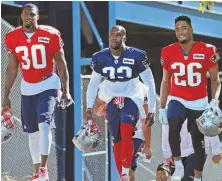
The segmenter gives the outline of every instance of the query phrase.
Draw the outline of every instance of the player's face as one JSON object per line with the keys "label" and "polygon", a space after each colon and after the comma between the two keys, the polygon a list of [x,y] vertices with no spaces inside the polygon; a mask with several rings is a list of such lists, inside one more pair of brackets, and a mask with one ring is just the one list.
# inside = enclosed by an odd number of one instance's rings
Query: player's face
{"label": "player's face", "polygon": [[179,42],[183,44],[185,44],[192,40],[192,35],[193,31],[191,26],[185,21],[178,21],[175,25],[175,30],[176,36]]}
{"label": "player's face", "polygon": [[39,18],[38,12],[37,12],[36,8],[34,8],[26,7],[23,11],[21,15],[22,23],[23,21],[23,26],[26,28],[31,28],[36,25]]}
{"label": "player's face", "polygon": [[168,172],[167,172],[163,170],[160,170],[156,172],[156,181],[168,181],[169,180],[169,176]]}
{"label": "player's face", "polygon": [[109,35],[109,39],[110,47],[115,50],[120,49],[123,45],[125,42],[125,34],[124,36],[121,30],[122,29],[116,28],[118,27],[113,27],[110,32]]}

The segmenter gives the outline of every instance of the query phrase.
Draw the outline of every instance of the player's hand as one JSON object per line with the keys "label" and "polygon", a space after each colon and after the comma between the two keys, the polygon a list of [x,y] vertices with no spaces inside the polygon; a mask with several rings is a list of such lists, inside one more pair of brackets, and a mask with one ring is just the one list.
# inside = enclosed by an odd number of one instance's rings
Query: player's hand
{"label": "player's hand", "polygon": [[152,151],[151,151],[150,147],[148,147],[145,145],[142,152],[143,153],[146,155],[146,159],[150,159],[152,155]]}
{"label": "player's hand", "polygon": [[219,163],[222,159],[222,152],[221,154],[215,155],[212,157],[212,160],[214,164],[219,164]]}
{"label": "player's hand", "polygon": [[222,117],[222,112],[219,107],[219,101],[215,99],[212,99],[210,103],[210,107],[212,108],[214,113],[215,113],[220,117]]}
{"label": "player's hand", "polygon": [[175,165],[174,159],[171,157],[167,158],[166,157],[165,161],[169,168],[170,168],[171,165]]}
{"label": "player's hand", "polygon": [[68,93],[64,93],[63,91],[59,105],[64,109],[67,107],[68,107],[72,104],[74,103],[74,102],[69,92]]}
{"label": "player's hand", "polygon": [[11,108],[11,103],[9,98],[8,97],[4,97],[2,106],[2,110],[3,110],[7,108]]}
{"label": "player's hand", "polygon": [[84,119],[87,120],[91,118],[92,118],[92,110],[93,109],[89,108],[85,111],[84,115]]}
{"label": "player's hand", "polygon": [[100,105],[97,110],[96,115],[100,117],[105,115],[106,111],[106,105],[104,104],[105,105]]}
{"label": "player's hand", "polygon": [[154,121],[154,113],[148,113],[148,114],[145,120],[145,123],[148,127],[153,125]]}
{"label": "player's hand", "polygon": [[159,119],[160,123],[164,125],[168,125],[167,113],[167,109],[160,109],[159,112]]}

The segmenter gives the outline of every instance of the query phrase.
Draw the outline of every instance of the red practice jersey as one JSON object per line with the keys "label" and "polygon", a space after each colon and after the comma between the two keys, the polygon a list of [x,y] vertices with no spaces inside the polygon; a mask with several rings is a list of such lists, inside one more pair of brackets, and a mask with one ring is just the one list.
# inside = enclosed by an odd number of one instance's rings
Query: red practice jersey
{"label": "red practice jersey", "polygon": [[179,43],[175,43],[163,48],[161,51],[161,63],[164,69],[171,72],[172,74],[171,84],[170,95],[181,98],[188,101],[192,101],[204,98],[207,96],[207,73],[209,69],[213,67],[218,63],[219,57],[216,51],[216,47],[212,45],[201,42],[194,42],[193,47],[187,58],[183,53]]}
{"label": "red practice jersey", "polygon": [[37,83],[42,81],[53,73],[54,66],[53,65],[53,59],[54,54],[60,50],[63,46],[63,42],[60,36],[60,32],[56,29],[52,27],[48,26],[44,26],[40,25],[31,37],[30,40],[23,31],[22,27],[19,27],[12,31],[7,34],[5,38],[6,47],[11,53],[15,55],[20,65],[23,77],[26,82],[33,83]]}

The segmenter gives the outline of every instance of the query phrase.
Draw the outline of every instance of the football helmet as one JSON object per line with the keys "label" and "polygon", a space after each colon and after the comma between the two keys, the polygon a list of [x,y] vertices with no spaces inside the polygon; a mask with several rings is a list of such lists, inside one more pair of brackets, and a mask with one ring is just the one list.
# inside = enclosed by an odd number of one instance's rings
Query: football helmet
{"label": "football helmet", "polygon": [[10,140],[14,132],[15,123],[13,119],[12,112],[10,108],[8,108],[1,111],[1,143],[4,143]]}
{"label": "football helmet", "polygon": [[82,151],[85,152],[94,150],[100,143],[101,141],[101,130],[100,128],[93,119],[88,119],[81,127],[77,134],[74,136],[73,140],[72,140],[76,147]]}
{"label": "football helmet", "polygon": [[206,136],[212,137],[220,134],[222,130],[222,117],[219,117],[217,114],[216,115],[210,107],[209,109],[205,110],[201,116],[196,120],[197,125],[201,133],[205,135]]}

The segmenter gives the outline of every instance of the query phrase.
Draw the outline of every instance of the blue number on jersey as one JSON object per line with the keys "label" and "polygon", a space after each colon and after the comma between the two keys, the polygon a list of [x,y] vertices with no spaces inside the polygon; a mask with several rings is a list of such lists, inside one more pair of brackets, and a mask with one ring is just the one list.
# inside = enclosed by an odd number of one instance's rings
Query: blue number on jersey
{"label": "blue number on jersey", "polygon": [[125,81],[139,76],[139,73],[143,72],[149,65],[149,62],[147,57],[146,52],[143,51],[132,47],[127,47],[126,49],[118,59],[115,59],[108,48],[104,49],[99,52],[95,53],[92,58],[91,64],[91,68],[95,71],[108,79],[113,80],[121,81]]}

